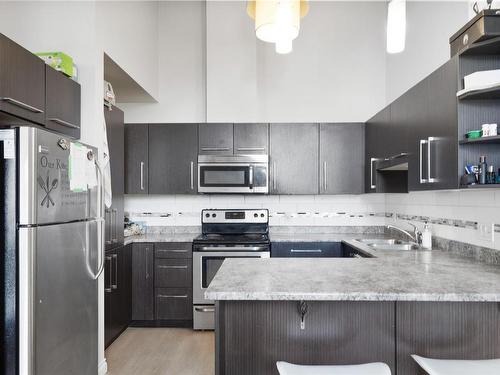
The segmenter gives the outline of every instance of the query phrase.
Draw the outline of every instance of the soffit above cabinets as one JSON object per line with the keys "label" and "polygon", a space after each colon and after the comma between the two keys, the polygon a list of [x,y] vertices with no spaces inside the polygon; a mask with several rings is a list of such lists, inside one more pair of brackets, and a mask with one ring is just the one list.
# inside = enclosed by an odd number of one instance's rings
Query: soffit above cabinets
{"label": "soffit above cabinets", "polygon": [[111,57],[104,53],[104,79],[112,84],[114,92],[116,96],[116,103],[157,103],[157,100],[151,95],[114,61]]}

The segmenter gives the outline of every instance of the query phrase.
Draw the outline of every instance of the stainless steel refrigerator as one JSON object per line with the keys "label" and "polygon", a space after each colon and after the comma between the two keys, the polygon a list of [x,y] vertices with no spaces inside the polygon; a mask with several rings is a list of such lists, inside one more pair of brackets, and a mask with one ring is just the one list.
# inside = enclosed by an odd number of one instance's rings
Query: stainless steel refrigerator
{"label": "stainless steel refrigerator", "polygon": [[[4,341],[9,344],[9,349],[2,354],[8,362],[6,374],[37,375],[96,375],[98,366],[98,278],[103,268],[102,174],[98,173],[98,186],[87,191],[71,192],[68,174],[70,150],[70,140],[62,136],[33,128],[0,130],[0,151],[4,155],[0,174],[4,203],[2,222],[4,245],[3,263],[6,272],[3,279],[5,302],[7,307],[4,316]],[[94,160],[97,156],[97,151],[90,147],[88,158]]]}

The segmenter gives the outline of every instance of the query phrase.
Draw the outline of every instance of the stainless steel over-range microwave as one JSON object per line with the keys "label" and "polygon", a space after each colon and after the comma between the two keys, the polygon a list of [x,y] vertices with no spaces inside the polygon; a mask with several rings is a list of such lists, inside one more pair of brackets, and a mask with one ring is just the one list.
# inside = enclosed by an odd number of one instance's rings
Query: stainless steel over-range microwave
{"label": "stainless steel over-range microwave", "polygon": [[269,191],[269,175],[268,171],[269,161],[268,155],[231,155],[227,156],[207,155],[198,155],[198,193],[254,193],[267,194]]}

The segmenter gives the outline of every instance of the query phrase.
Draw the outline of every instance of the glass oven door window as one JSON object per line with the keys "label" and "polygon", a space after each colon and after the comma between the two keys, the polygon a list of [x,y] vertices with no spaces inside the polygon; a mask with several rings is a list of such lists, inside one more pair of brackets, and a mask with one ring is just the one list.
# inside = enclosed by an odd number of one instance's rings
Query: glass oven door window
{"label": "glass oven door window", "polygon": [[234,258],[257,258],[253,257],[247,256],[249,257],[235,256],[207,256],[202,258],[202,275],[201,280],[202,288],[204,289],[208,288],[209,285],[222,265],[225,259]]}
{"label": "glass oven door window", "polygon": [[244,187],[249,186],[249,166],[225,166],[221,167],[215,166],[200,166],[200,185],[203,187]]}

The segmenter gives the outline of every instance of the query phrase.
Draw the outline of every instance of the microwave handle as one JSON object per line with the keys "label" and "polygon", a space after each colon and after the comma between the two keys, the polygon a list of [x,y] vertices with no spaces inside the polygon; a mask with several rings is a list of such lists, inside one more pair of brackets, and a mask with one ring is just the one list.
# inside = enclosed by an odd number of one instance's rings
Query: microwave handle
{"label": "microwave handle", "polygon": [[249,167],[249,188],[252,189],[253,189],[254,179],[254,168],[251,164]]}

